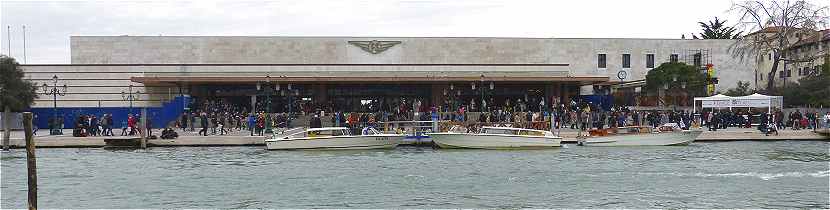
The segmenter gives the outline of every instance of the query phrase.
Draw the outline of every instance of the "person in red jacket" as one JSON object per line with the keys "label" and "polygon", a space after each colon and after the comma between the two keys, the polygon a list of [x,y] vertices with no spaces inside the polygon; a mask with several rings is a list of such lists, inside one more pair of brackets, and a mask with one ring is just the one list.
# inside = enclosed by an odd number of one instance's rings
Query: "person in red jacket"
{"label": "person in red jacket", "polygon": [[135,117],[131,114],[128,114],[128,119],[127,121],[129,130],[128,135],[133,136],[131,135],[135,135],[136,129],[136,121]]}

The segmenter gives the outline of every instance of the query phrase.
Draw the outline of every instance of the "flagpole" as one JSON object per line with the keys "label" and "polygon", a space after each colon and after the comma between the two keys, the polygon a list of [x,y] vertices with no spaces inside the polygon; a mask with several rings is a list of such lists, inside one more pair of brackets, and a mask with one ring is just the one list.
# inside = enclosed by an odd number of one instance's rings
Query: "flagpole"
{"label": "flagpole", "polygon": [[24,64],[27,64],[26,49],[26,33],[25,29],[26,29],[25,25],[22,26],[23,42],[23,56]]}
{"label": "flagpole", "polygon": [[12,57],[11,52],[11,40],[10,25],[7,25],[8,44],[7,46],[8,50],[8,56],[11,57]]}

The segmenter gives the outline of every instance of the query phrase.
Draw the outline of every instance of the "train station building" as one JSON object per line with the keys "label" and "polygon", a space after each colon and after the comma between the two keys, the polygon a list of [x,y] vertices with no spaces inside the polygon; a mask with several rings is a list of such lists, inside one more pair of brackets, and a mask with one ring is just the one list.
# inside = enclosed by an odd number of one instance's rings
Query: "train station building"
{"label": "train station building", "polygon": [[[482,111],[482,103],[488,107],[508,103],[525,103],[530,111],[542,109],[539,105],[566,102],[577,97],[611,95],[625,97],[635,91],[614,91],[618,88],[641,86],[648,71],[664,62],[678,61],[702,67],[711,63],[717,70],[717,76],[721,79],[717,89],[722,91],[734,86],[743,77],[754,75],[755,61],[744,62],[732,57],[727,49],[735,40],[637,39],[598,38],[502,38],[480,37],[331,37],[173,36],[74,36],[70,38],[71,64],[32,64],[22,65],[28,79],[39,84],[67,86],[66,95],[57,96],[57,111],[69,124],[75,115],[111,113],[121,122],[128,112],[137,113],[138,108],[149,108],[152,120],[159,126],[174,119],[183,112],[196,110],[206,101],[221,101],[244,110],[270,110],[274,112],[306,112],[314,110],[357,112],[372,112],[380,110],[393,110],[401,103],[443,107],[465,106],[470,112]],[[37,123],[43,128],[54,111],[53,96],[43,94],[35,103],[32,110],[41,117]]]}

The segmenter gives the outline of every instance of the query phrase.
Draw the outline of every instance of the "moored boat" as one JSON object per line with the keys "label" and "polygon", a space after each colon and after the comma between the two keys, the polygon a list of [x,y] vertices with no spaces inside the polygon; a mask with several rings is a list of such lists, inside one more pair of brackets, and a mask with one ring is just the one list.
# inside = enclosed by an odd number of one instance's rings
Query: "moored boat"
{"label": "moored boat", "polygon": [[[607,129],[602,132],[596,132],[602,135],[583,137],[579,138],[577,144],[581,146],[670,146],[689,145],[704,131],[700,130],[680,130],[670,125],[664,127],[658,131],[653,131],[649,128],[643,127],[635,127],[615,128]],[[629,131],[624,133],[617,131]]]}
{"label": "moored boat", "polygon": [[459,131],[456,127],[447,132],[437,133],[428,133],[435,145],[441,148],[456,148],[479,149],[543,149],[560,147],[561,137],[556,136],[549,131],[507,127],[482,127],[479,133],[469,133],[465,131]]}
{"label": "moored boat", "polygon": [[326,127],[324,128],[298,129],[288,130],[279,135],[265,141],[267,150],[335,150],[358,149],[390,149],[395,147],[400,143],[404,136],[399,134],[383,134],[372,128],[365,128],[362,135],[352,135],[348,127]]}

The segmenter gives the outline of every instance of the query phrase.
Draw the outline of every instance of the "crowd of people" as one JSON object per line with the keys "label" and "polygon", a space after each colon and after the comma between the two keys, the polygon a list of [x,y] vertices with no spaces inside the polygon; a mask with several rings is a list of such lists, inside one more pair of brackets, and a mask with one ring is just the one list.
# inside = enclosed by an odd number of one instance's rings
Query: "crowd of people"
{"label": "crowd of people", "polygon": [[[235,134],[264,135],[269,128],[283,129],[293,127],[292,120],[307,114],[308,124],[298,123],[304,126],[323,127],[323,118],[328,118],[330,125],[338,127],[349,127],[354,134],[366,127],[390,126],[379,122],[410,121],[420,121],[423,127],[431,121],[453,124],[462,124],[474,128],[487,125],[504,125],[542,130],[555,129],[572,129],[585,130],[630,126],[647,126],[656,127],[668,123],[674,123],[683,129],[704,127],[711,131],[734,127],[749,128],[755,125],[764,132],[789,128],[794,130],[830,127],[830,112],[823,115],[815,111],[802,113],[800,109],[785,115],[780,109],[767,114],[766,110],[745,109],[727,110],[714,110],[695,113],[684,110],[632,110],[626,107],[612,107],[608,109],[598,104],[576,100],[560,103],[556,101],[546,107],[544,100],[536,100],[531,103],[517,99],[514,104],[508,99],[497,105],[493,101],[476,106],[475,101],[455,105],[427,106],[417,99],[401,99],[397,105],[385,104],[387,108],[377,109],[373,112],[351,112],[337,111],[332,107],[309,104],[301,111],[292,115],[288,113],[268,113],[260,109],[249,111],[245,106],[229,103],[219,100],[206,100],[193,107],[192,112],[185,112],[161,132],[162,138],[174,138],[178,136],[173,127],[202,136]],[[73,136],[112,136],[115,124],[112,114],[108,113],[98,116],[91,114],[78,115],[74,123]],[[148,136],[152,136],[152,124],[149,119],[142,123],[139,115],[129,114],[121,126],[121,136],[140,135],[143,130],[138,125],[144,124]],[[478,111],[471,115],[469,109]]]}
{"label": "crowd of people", "polygon": [[[105,113],[99,117],[94,114],[83,114],[76,117],[73,123],[74,123],[72,134],[75,137],[100,136],[116,136],[113,132],[113,128],[121,128],[120,136],[132,136],[141,135],[143,131],[147,131],[146,135],[151,138],[154,138],[153,133],[152,122],[150,118],[148,118],[142,123],[140,115],[128,114],[127,119],[120,127],[116,124],[111,113]],[[139,127],[143,123],[144,127]],[[49,126],[55,126],[53,123]]]}
{"label": "crowd of people", "polygon": [[74,122],[75,125],[73,129],[72,135],[76,137],[97,136],[113,136],[112,129],[113,123],[113,119],[111,114],[107,113],[108,114],[103,114],[100,118],[94,114],[84,115],[77,116]]}

